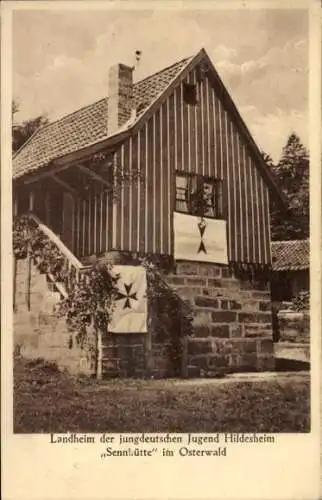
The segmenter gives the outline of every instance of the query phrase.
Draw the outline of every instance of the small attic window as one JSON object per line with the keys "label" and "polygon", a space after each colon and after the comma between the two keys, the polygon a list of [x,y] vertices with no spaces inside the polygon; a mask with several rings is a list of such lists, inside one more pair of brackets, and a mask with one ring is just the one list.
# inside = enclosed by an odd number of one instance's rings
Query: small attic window
{"label": "small attic window", "polygon": [[195,84],[188,83],[184,83],[183,86],[183,99],[185,103],[191,105],[195,105],[198,103],[197,94],[197,88]]}

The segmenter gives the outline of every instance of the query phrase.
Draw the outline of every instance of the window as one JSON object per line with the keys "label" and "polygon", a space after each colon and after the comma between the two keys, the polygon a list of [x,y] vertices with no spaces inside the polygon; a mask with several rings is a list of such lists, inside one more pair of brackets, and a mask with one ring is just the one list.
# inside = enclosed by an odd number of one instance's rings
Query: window
{"label": "window", "polygon": [[176,174],[176,211],[189,214],[214,218],[222,218],[222,181],[198,175],[180,174]]}
{"label": "window", "polygon": [[195,84],[184,83],[183,86],[183,97],[184,101],[186,104],[195,105],[198,103],[197,94],[197,88]]}

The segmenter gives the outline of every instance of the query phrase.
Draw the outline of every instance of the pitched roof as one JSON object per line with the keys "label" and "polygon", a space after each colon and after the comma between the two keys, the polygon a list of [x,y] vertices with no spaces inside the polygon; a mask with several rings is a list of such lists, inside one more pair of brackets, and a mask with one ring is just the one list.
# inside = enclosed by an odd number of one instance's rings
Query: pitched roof
{"label": "pitched roof", "polygon": [[[30,138],[14,156],[13,163],[13,177],[17,178],[23,175],[34,171],[46,165],[53,160],[96,143],[108,137],[107,118],[108,99],[107,97],[74,112],[37,130],[34,135]],[[134,107],[138,109],[138,117],[155,100],[190,61],[192,57],[182,60],[134,84]]]}
{"label": "pitched roof", "polygon": [[272,265],[273,271],[289,271],[304,270],[309,268],[310,250],[309,240],[294,240],[292,241],[275,241],[271,243],[272,257]]}
{"label": "pitched roof", "polygon": [[134,89],[134,97],[137,114],[134,120],[130,120],[117,134],[108,135],[107,124],[107,108],[108,98],[103,99],[89,106],[83,108],[63,118],[40,129],[28,140],[16,154],[13,161],[13,175],[14,179],[33,172],[42,167],[49,165],[51,161],[69,163],[71,155],[78,154],[80,157],[91,149],[101,150],[116,141],[121,140],[121,134],[133,131],[148,117],[177,83],[191,68],[202,60],[208,60],[219,94],[234,117],[237,126],[247,142],[259,168],[272,193],[283,209],[287,209],[287,200],[278,186],[271,171],[263,160],[262,156],[247,127],[205,50],[201,49],[196,55],[182,60],[135,84]]}

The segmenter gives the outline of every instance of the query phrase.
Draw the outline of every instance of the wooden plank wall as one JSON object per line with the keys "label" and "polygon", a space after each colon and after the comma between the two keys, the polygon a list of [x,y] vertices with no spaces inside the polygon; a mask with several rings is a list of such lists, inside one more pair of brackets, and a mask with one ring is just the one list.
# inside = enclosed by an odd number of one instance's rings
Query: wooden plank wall
{"label": "wooden plank wall", "polygon": [[266,264],[270,262],[269,203],[268,189],[244,141],[224,106],[215,92],[208,78],[197,82],[197,69],[187,76],[186,82],[197,84],[199,102],[197,106],[187,105],[183,100],[183,84],[177,87],[175,91],[149,119],[135,136],[131,137],[118,151],[118,162],[124,166],[125,172],[140,168],[146,176],[145,187],[135,184],[125,187],[120,198],[114,206],[112,247],[119,249],[150,253],[171,254],[173,246],[172,225],[171,213],[174,207],[175,171],[184,171],[217,177],[223,180],[223,200],[224,214],[228,222],[228,249],[229,261]]}
{"label": "wooden plank wall", "polygon": [[112,247],[112,200],[109,194],[102,189],[89,192],[86,197],[75,199],[75,205],[74,238],[73,251],[77,257],[81,257],[99,254],[104,252]]}

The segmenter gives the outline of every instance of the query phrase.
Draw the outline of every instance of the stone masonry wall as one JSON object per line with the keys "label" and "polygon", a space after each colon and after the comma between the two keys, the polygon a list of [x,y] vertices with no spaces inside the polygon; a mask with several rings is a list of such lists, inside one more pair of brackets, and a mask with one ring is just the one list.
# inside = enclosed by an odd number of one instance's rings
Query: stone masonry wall
{"label": "stone masonry wall", "polygon": [[157,311],[152,309],[150,304],[148,304],[148,333],[130,333],[124,334],[108,333],[103,336],[103,362],[102,371],[104,377],[141,378],[166,378],[178,375],[178,368],[175,364],[172,357],[173,340],[175,340],[174,332],[162,327],[163,323],[162,318],[162,311]]}
{"label": "stone masonry wall", "polygon": [[[40,274],[36,266],[31,263],[29,272],[28,259],[18,259],[16,263],[15,284],[14,288],[15,292],[14,333],[14,347],[26,358],[42,358],[48,361],[56,362],[59,367],[68,369],[71,373],[80,374],[78,373],[91,374],[94,369],[92,360],[88,358],[87,353],[73,342],[74,346],[70,348],[70,336],[64,318],[58,318],[54,311],[55,307],[60,299],[60,295],[51,289],[52,285],[48,283],[45,274]],[[28,293],[30,297],[30,310],[28,306]]]}
{"label": "stone masonry wall", "polygon": [[[274,362],[270,295],[267,284],[250,282],[232,276],[227,266],[223,266],[201,263],[179,262],[175,274],[166,276],[166,280],[182,299],[189,300],[194,311],[193,326],[193,334],[187,338],[185,358],[187,364],[186,375],[196,377],[214,373],[258,370],[262,371],[274,369]],[[22,355],[32,358],[40,357],[52,361],[74,373],[94,374],[94,361],[87,353],[74,343],[70,349],[70,336],[65,321],[54,314],[54,309],[59,299],[59,295],[53,291],[45,276],[32,265],[29,279],[28,261],[24,260],[17,260],[15,290],[14,342],[20,349]],[[149,305],[148,320],[149,334],[108,334],[103,337],[103,377],[148,377],[161,378],[181,375],[172,358],[174,343],[180,341],[177,331],[162,327],[162,311],[151,310]],[[28,289],[30,281],[30,310],[28,310]]]}
{"label": "stone masonry wall", "polygon": [[266,371],[274,369],[274,361],[272,331],[272,320],[270,294],[267,284],[245,281],[233,276],[227,266],[214,265],[206,263],[178,262],[175,275],[168,275],[167,281],[183,299],[189,300],[194,310],[193,333],[187,340],[187,355],[188,361],[187,376],[196,376],[220,372],[255,371]]}

